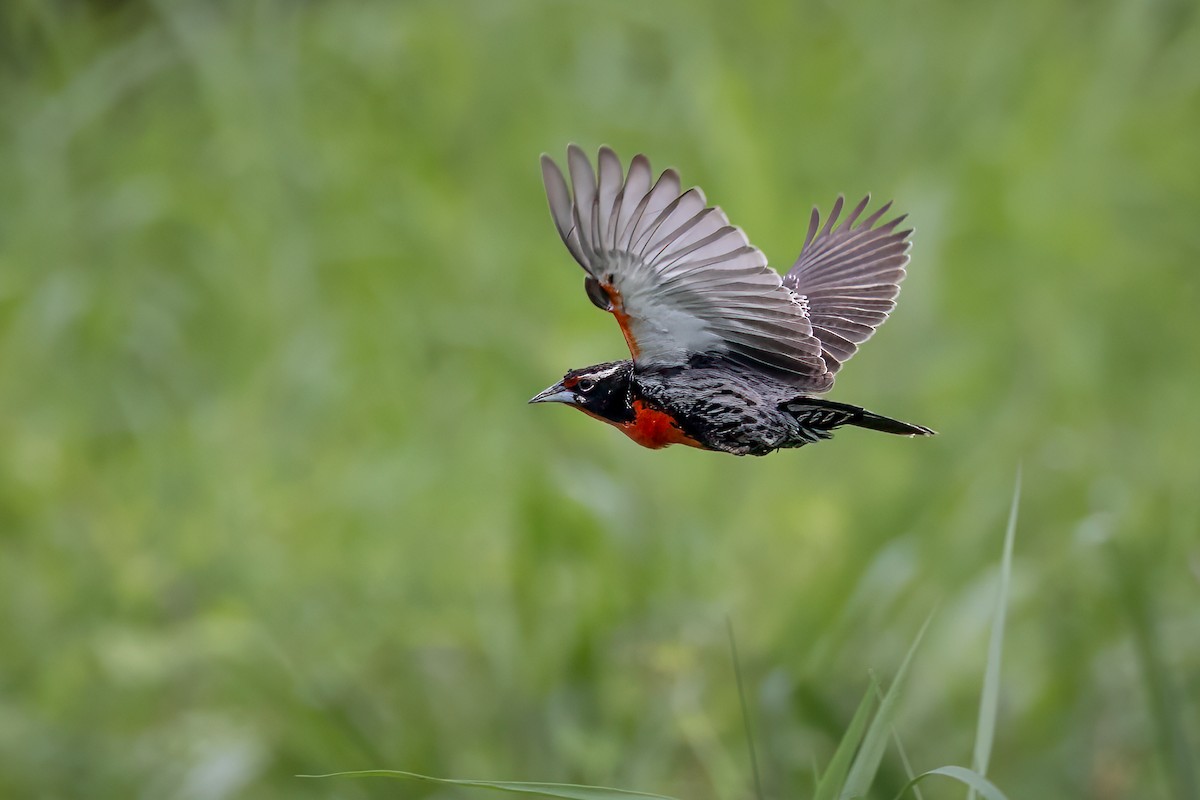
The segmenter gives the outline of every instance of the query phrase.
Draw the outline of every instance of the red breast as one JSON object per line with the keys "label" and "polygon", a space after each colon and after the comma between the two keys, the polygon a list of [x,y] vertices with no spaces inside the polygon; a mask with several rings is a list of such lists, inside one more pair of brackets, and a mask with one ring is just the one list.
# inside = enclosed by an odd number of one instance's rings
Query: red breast
{"label": "red breast", "polygon": [[631,404],[635,414],[633,421],[614,425],[638,444],[651,449],[660,449],[671,444],[680,444],[703,449],[703,445],[683,432],[675,418],[668,413],[649,406],[644,400],[637,399]]}
{"label": "red breast", "polygon": [[616,422],[582,408],[588,415],[617,427],[636,443],[650,449],[660,449],[672,444],[681,444],[692,447],[706,449],[701,443],[685,434],[674,417],[668,413],[649,406],[644,400],[636,399],[631,403],[636,417],[630,422]]}

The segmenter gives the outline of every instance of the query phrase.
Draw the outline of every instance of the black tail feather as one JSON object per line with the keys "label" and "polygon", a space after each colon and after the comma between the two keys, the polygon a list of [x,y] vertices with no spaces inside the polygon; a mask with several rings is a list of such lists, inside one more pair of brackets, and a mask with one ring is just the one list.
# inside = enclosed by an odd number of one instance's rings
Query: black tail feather
{"label": "black tail feather", "polygon": [[805,397],[787,403],[783,406],[804,425],[819,429],[828,430],[845,425],[850,425],[892,434],[910,436],[928,436],[935,435],[935,431],[923,426],[912,424],[877,414],[856,406],[815,398]]}
{"label": "black tail feather", "polygon": [[936,432],[929,428],[880,415],[861,409],[861,417],[848,423],[856,426],[878,431],[900,435],[915,436],[934,436]]}

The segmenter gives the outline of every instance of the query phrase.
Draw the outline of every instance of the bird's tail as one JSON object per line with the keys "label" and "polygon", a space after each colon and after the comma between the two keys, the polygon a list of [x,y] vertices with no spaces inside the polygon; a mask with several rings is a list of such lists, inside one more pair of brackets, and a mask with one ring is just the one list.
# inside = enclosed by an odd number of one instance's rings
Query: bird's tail
{"label": "bird's tail", "polygon": [[786,403],[786,408],[803,422],[809,420],[818,424],[824,420],[829,428],[850,425],[892,434],[910,436],[928,436],[935,435],[935,431],[923,426],[909,423],[877,414],[860,407],[811,397]]}
{"label": "bird's tail", "polygon": [[934,436],[936,432],[929,428],[880,415],[861,409],[861,417],[850,424],[860,427],[893,434],[911,436]]}

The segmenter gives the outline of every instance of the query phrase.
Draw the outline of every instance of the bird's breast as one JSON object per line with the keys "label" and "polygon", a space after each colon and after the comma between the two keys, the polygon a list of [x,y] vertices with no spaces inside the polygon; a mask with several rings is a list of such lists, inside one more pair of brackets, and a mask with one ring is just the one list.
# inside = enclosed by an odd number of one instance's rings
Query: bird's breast
{"label": "bird's breast", "polygon": [[693,447],[704,448],[701,443],[685,434],[676,419],[670,414],[652,406],[642,399],[635,399],[632,404],[634,420],[616,425],[635,442],[650,449],[659,449],[672,444],[680,444]]}

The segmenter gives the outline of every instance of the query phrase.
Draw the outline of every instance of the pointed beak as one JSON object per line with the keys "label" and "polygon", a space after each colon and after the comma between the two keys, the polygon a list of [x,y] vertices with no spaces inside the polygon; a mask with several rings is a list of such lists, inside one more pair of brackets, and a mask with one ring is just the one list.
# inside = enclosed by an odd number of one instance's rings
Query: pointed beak
{"label": "pointed beak", "polygon": [[557,383],[536,395],[528,402],[532,404],[550,402],[573,403],[575,397],[574,393],[563,387],[562,383]]}

